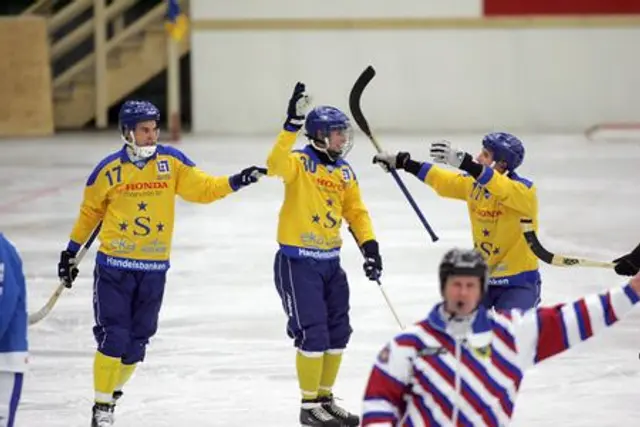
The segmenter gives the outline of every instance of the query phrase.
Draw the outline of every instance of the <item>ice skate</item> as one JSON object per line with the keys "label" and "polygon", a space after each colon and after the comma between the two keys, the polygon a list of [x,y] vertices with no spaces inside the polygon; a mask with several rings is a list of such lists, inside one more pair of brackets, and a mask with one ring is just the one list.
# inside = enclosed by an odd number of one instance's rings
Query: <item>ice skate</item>
{"label": "ice skate", "polygon": [[319,400],[315,400],[303,401],[300,412],[300,423],[302,427],[342,427],[342,423],[326,411],[321,404]]}
{"label": "ice skate", "polygon": [[350,413],[346,410],[336,404],[333,395],[330,395],[325,397],[321,397],[318,399],[321,403],[322,407],[333,417],[341,422],[343,426],[352,427],[358,426],[360,422],[359,416]]}
{"label": "ice skate", "polygon": [[105,403],[95,403],[92,410],[92,420],[91,427],[110,427],[114,425],[114,405]]}

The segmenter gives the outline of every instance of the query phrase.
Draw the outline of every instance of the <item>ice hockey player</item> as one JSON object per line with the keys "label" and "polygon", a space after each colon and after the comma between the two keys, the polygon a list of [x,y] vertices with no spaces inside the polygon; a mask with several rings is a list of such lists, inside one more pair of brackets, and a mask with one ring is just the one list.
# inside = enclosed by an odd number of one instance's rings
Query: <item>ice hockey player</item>
{"label": "ice hockey player", "polygon": [[508,426],[515,408],[516,397],[526,369],[566,350],[600,332],[626,315],[640,298],[640,275],[636,275],[629,284],[567,304],[521,311],[517,309],[501,312],[487,309],[479,303],[487,290],[487,264],[476,251],[453,249],[445,254],[439,268],[439,274],[442,302],[435,305],[427,317],[395,337],[379,352],[366,387],[363,406],[363,426],[387,427],[404,425],[451,426]]}
{"label": "ice hockey player", "polygon": [[413,161],[409,153],[401,152],[394,154],[382,153],[375,156],[373,160],[387,170],[391,168],[403,169],[429,185],[441,196],[466,201],[471,222],[474,246],[487,260],[491,273],[488,290],[485,294],[483,305],[497,309],[509,309],[513,308],[530,309],[539,303],[541,280],[538,268],[538,260],[528,247],[520,227],[520,218],[532,218],[534,229],[538,227],[538,203],[536,189],[532,182],[518,175],[515,171],[523,162],[525,151],[522,142],[516,137],[507,133],[498,132],[488,134],[483,138],[481,151],[474,162],[470,154],[452,147],[449,141],[441,141],[431,144],[430,154],[434,162],[450,165],[464,172],[459,173],[442,168],[427,162]]}
{"label": "ice hockey player", "polygon": [[614,268],[617,274],[627,276],[632,276],[638,273],[640,269],[640,243],[634,250],[627,254],[612,261],[616,264]]}
{"label": "ice hockey player", "polygon": [[[369,279],[376,280],[381,275],[382,263],[368,211],[362,201],[358,182],[352,168],[344,159],[352,146],[352,129],[348,117],[338,109],[330,106],[316,106],[304,119],[310,103],[303,83],[297,83],[289,102],[286,121],[268,157],[267,164],[270,175],[276,175],[284,181],[285,195],[279,218],[277,238],[279,245],[274,264],[275,284],[288,319],[287,332],[296,347],[296,367],[302,402],[299,418],[302,426],[358,426],[359,417],[338,406],[332,393],[344,350],[352,332],[349,319],[349,287],[346,275],[340,264],[341,230],[343,217],[352,229],[365,255],[364,271]],[[291,151],[303,123],[309,143],[301,150]]]}
{"label": "ice hockey player", "polygon": [[15,422],[17,409],[20,401],[24,374],[27,368],[28,349],[27,332],[28,317],[26,305],[26,287],[21,258],[16,249],[1,232],[0,234],[0,427],[13,427]]}
{"label": "ice hockey player", "polygon": [[92,422],[93,427],[112,426],[114,419],[113,413],[116,399],[121,396],[122,386],[130,377],[138,363],[143,361],[148,340],[155,334],[166,281],[174,222],[175,195],[180,196],[187,201],[199,203],[212,203],[254,182],[267,171],[254,165],[233,176],[210,176],[201,170],[184,154],[175,148],[158,144],[160,113],[151,102],[129,100],[122,105],[119,114],[119,125],[124,144],[121,149],[103,159],[88,177],[79,216],[73,228],[67,248],[61,252],[58,268],[59,277],[70,286],[78,274],[75,257],[80,247],[98,224],[102,224],[99,236],[100,241],[94,273],[93,304],[95,324],[93,330],[97,346],[94,364],[94,378],[95,400]]}

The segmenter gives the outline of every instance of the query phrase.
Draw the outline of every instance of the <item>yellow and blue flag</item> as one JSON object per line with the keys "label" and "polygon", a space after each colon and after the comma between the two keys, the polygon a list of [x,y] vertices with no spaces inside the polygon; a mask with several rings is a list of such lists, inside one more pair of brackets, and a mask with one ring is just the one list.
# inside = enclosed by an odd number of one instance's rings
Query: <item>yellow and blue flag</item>
{"label": "yellow and blue flag", "polygon": [[167,12],[165,18],[165,28],[170,36],[176,41],[180,41],[184,36],[188,28],[188,17],[180,10],[179,0],[168,0]]}

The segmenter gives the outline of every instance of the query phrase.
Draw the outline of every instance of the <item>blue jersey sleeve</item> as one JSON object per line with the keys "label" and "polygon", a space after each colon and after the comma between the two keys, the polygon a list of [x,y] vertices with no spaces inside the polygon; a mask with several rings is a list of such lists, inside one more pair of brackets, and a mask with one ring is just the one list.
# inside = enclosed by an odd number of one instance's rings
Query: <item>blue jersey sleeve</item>
{"label": "blue jersey sleeve", "polygon": [[0,233],[0,338],[5,334],[8,326],[13,318],[16,308],[20,290],[25,288],[25,280],[22,268],[22,263],[16,250],[12,244]]}

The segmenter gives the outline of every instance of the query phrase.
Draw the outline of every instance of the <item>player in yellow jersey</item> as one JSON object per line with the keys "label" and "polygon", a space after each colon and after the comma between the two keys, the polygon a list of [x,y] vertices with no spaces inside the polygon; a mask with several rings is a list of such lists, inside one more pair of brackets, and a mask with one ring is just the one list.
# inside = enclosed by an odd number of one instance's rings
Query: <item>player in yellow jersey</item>
{"label": "player in yellow jersey", "polygon": [[515,171],[524,159],[524,146],[518,138],[508,133],[498,132],[485,135],[482,142],[483,147],[475,162],[470,154],[452,147],[448,140],[432,143],[430,153],[434,162],[452,166],[464,172],[460,173],[447,170],[427,162],[412,161],[410,154],[405,152],[394,154],[382,153],[375,156],[373,160],[387,170],[391,168],[404,169],[429,185],[441,196],[466,201],[471,221],[474,246],[486,259],[491,273],[488,292],[484,295],[483,306],[499,309],[529,309],[539,304],[541,280],[538,268],[538,260],[528,247],[520,227],[520,218],[531,218],[536,231],[538,223],[538,201],[535,187],[532,182],[518,175]]}
{"label": "player in yellow jersey", "polygon": [[59,276],[70,287],[79,272],[75,264],[76,253],[98,224],[102,223],[99,237],[100,241],[94,273],[93,302],[95,325],[93,330],[97,345],[94,364],[95,401],[92,418],[92,427],[113,426],[115,401],[121,394],[122,386],[130,377],[138,363],[143,361],[148,340],[155,334],[166,280],[174,221],[175,195],[196,203],[209,203],[220,199],[257,180],[267,169],[252,166],[233,176],[211,176],[196,167],[186,155],[174,148],[158,144],[160,111],[151,103],[144,101],[128,101],[123,104],[119,113],[120,130],[125,143],[121,149],[102,160],[89,176],[84,192],[84,199],[67,247],[61,254],[58,268]]}
{"label": "player in yellow jersey", "polygon": [[[372,280],[379,279],[382,269],[382,262],[368,212],[362,200],[358,182],[352,168],[344,159],[353,144],[351,126],[348,117],[335,107],[317,106],[304,118],[310,102],[303,83],[298,83],[289,102],[285,124],[267,159],[268,174],[278,176],[284,181],[285,195],[279,217],[278,236],[279,249],[276,255],[274,265],[275,284],[288,319],[287,331],[297,349],[296,368],[302,396],[300,423],[304,426],[358,426],[359,418],[338,406],[333,399],[332,389],[337,376],[343,351],[346,347],[352,331],[349,319],[349,288],[346,275],[340,264],[340,248],[342,244],[340,229],[344,218],[352,229],[365,255],[364,273]],[[291,151],[303,122],[310,143],[300,150]]]}

